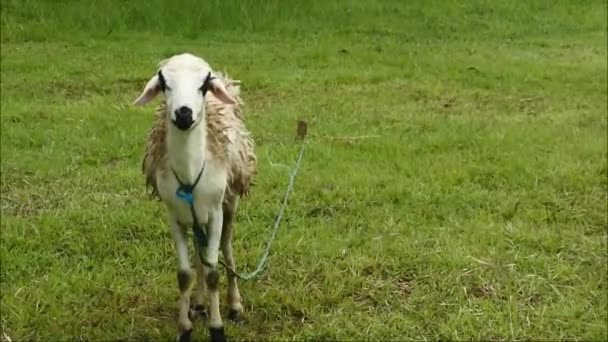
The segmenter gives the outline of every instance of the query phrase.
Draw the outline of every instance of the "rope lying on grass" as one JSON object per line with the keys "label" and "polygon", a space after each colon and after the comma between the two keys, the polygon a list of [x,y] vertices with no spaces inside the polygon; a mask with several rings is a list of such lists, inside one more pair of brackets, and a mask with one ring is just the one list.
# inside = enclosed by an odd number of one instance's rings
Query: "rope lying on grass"
{"label": "rope lying on grass", "polygon": [[[280,222],[284,214],[285,209],[287,205],[288,198],[293,188],[294,182],[300,166],[304,153],[306,145],[305,143],[305,139],[307,131],[307,125],[305,121],[299,120],[298,125],[297,136],[301,142],[301,147],[298,158],[295,165],[290,174],[290,180],[286,191],[278,214],[275,219],[272,231],[266,244],[266,247],[261,257],[255,270],[249,273],[242,274],[230,267],[220,259],[219,263],[235,276],[243,280],[249,280],[257,276],[261,272],[270,252],[271,245],[276,236]],[[203,250],[200,247],[199,250]]]}

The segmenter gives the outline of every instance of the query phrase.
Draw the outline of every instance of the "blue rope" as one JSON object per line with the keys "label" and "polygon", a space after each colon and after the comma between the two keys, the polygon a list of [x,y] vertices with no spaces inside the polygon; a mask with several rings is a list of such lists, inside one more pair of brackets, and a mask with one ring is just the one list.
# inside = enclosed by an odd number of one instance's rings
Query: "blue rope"
{"label": "blue rope", "polygon": [[[269,238],[264,252],[261,257],[256,269],[250,273],[242,274],[237,272],[221,260],[217,261],[222,265],[231,273],[238,278],[245,280],[249,280],[255,277],[261,272],[266,261],[270,253],[270,248],[278,230],[279,224],[282,219],[287,204],[288,198],[293,189],[294,182],[304,155],[305,147],[305,142],[303,138],[301,150],[295,166],[290,175],[290,181],[278,214],[275,220],[272,232]],[[214,267],[204,259],[202,252],[207,246],[207,238],[199,223],[195,212],[193,196],[192,192],[198,183],[204,170],[205,166],[204,164],[194,184],[190,185],[182,183],[175,172],[174,173],[177,180],[180,185],[176,192],[176,196],[189,204],[193,218],[193,233],[199,257],[203,264],[212,268]]]}
{"label": "blue rope", "polygon": [[255,270],[249,273],[244,274],[240,274],[221,261],[220,262],[229,272],[241,279],[245,280],[249,280],[255,277],[261,272],[266,261],[270,253],[270,248],[278,230],[279,224],[284,214],[285,209],[287,205],[288,198],[293,188],[294,182],[302,160],[306,146],[304,141],[302,141],[302,146],[295,166],[290,175],[290,181],[279,212],[275,220],[272,232],[268,241],[264,252]]}

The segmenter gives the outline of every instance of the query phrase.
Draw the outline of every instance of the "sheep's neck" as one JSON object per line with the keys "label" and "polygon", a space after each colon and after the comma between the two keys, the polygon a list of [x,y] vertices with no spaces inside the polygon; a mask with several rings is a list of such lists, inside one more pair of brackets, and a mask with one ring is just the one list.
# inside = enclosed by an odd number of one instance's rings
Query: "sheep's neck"
{"label": "sheep's neck", "polygon": [[168,131],[167,142],[169,165],[177,175],[181,181],[186,184],[193,184],[204,165],[206,158],[207,150],[205,122],[200,122],[198,125],[187,132],[180,131],[175,127],[170,127]]}

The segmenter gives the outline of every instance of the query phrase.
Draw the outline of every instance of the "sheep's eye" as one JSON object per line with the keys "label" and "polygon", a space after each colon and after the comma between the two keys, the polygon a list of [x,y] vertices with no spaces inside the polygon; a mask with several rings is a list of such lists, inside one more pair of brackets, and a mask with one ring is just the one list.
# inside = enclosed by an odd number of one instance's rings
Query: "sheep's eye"
{"label": "sheep's eye", "polygon": [[171,90],[171,89],[166,83],[166,81],[164,77],[161,72],[160,70],[158,73],[159,86],[161,90],[161,91],[165,92],[167,90]]}
{"label": "sheep's eye", "polygon": [[202,85],[199,89],[199,91],[201,91],[204,97],[209,89],[211,78],[211,73],[209,73],[205,79]]}

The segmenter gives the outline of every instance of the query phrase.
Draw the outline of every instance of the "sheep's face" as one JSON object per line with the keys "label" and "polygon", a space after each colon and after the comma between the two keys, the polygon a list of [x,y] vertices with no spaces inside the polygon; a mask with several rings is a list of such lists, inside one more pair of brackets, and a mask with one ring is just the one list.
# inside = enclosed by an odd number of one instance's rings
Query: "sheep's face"
{"label": "sheep's face", "polygon": [[164,94],[168,119],[174,126],[183,131],[187,131],[205,119],[204,97],[210,92],[221,101],[227,104],[235,104],[236,102],[227,92],[222,82],[214,77],[210,66],[202,59],[189,54],[180,54],[172,57],[162,62],[158,72],[149,81],[141,95],[134,103],[142,105],[150,101],[160,92]]}

